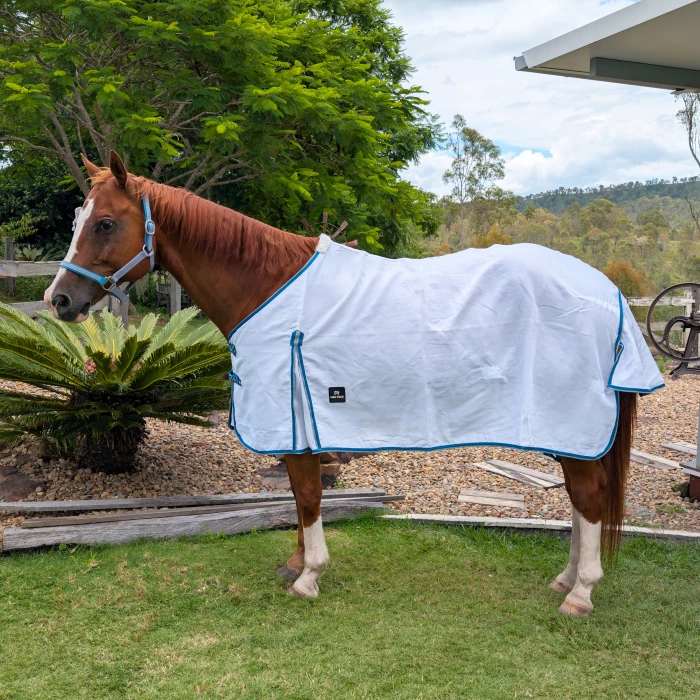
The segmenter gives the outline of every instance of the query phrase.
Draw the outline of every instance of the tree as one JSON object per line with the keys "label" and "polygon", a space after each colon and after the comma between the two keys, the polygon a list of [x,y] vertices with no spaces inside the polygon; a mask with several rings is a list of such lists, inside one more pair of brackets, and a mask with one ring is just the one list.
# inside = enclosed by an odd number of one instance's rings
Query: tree
{"label": "tree", "polygon": [[487,248],[496,244],[507,245],[511,243],[509,236],[501,232],[497,224],[493,224],[486,235],[478,234],[473,238],[472,247],[479,248]]}
{"label": "tree", "polygon": [[462,227],[462,240],[464,237],[464,213],[466,204],[478,198],[488,199],[490,184],[504,177],[504,162],[500,155],[500,149],[491,141],[474,129],[468,127],[463,115],[456,114],[451,125],[452,130],[447,137],[447,148],[454,156],[450,167],[443,175],[443,182],[452,185],[451,198],[460,204],[460,219]]}
{"label": "tree", "polygon": [[226,408],[230,398],[230,382],[223,378],[230,367],[230,353],[218,330],[210,323],[193,329],[190,324],[199,309],[192,307],[178,313],[156,334],[156,315],[148,314],[141,323],[124,330],[121,319],[104,310],[100,326],[91,315],[82,325],[74,326],[57,321],[47,311],[40,314],[44,323],[40,324],[10,306],[0,303],[0,378],[40,388],[42,392],[30,393],[23,389],[0,389],[0,443],[13,443],[27,436],[39,438],[48,450],[76,460],[80,466],[115,473],[131,470],[138,447],[147,437],[146,417],[207,427],[210,413]]}
{"label": "tree", "polygon": [[[13,222],[18,223],[23,219],[31,219],[34,230],[31,237],[33,243],[46,247],[58,247],[63,253],[68,249],[75,209],[82,204],[82,194],[75,184],[65,166],[61,163],[45,154],[28,152],[6,167],[0,169],[0,222]],[[21,238],[13,233],[7,232],[0,235],[11,235],[16,238]]]}
{"label": "tree", "polygon": [[106,165],[111,148],[120,152],[131,171],[232,205],[276,225],[298,231],[302,216],[314,222],[325,208],[338,218],[351,220],[353,233],[369,248],[396,245],[412,220],[428,233],[437,227],[432,198],[399,178],[400,170],[435,145],[439,131],[418,88],[406,85],[412,69],[403,51],[403,35],[377,0],[296,0],[163,0],[8,0],[0,10],[0,140],[11,163],[17,163],[27,152],[42,153],[62,162],[84,194],[89,188],[76,156],[83,150]]}
{"label": "tree", "polygon": [[629,262],[617,260],[610,263],[603,271],[603,272],[620,290],[625,297],[636,297],[643,296],[646,291],[651,287],[648,278],[641,272],[633,268]]}
{"label": "tree", "polygon": [[686,130],[688,141],[689,150],[699,168],[700,166],[700,96],[696,93],[686,93],[678,95],[676,99],[680,99],[682,103],[682,107],[677,113],[677,117]]}

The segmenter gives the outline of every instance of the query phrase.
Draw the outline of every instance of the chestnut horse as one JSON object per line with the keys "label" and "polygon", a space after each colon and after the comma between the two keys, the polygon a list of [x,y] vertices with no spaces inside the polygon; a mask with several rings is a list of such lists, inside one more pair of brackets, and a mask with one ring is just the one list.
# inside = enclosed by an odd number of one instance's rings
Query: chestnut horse
{"label": "chestnut horse", "polygon": [[[82,156],[93,185],[77,219],[72,243],[64,265],[45,294],[45,302],[58,319],[78,323],[85,319],[91,305],[107,293],[104,281],[137,257],[137,263],[120,278],[131,283],[149,271],[149,256],[143,253],[145,220],[142,202],[150,200],[156,229],[152,245],[156,262],[173,275],[203,312],[214,322],[225,336],[297,273],[313,255],[319,239],[287,233],[200,198],[187,191],[162,185],[128,173],[118,155],[112,152],[108,169],[99,168]],[[586,616],[592,609],[591,592],[602,578],[601,545],[611,557],[619,544],[623,514],[624,494],[636,408],[636,393],[620,393],[619,427],[612,447],[602,458],[591,461],[562,457],[566,489],[572,503],[572,537],[568,567],[549,585],[555,591],[568,594],[559,610],[566,615]],[[318,580],[328,564],[328,555],[321,522],[320,505],[322,492],[319,454],[306,453],[286,455],[286,464],[298,511],[298,549],[277,573],[294,582],[288,591],[298,596],[315,598],[318,594]],[[92,270],[93,279],[82,275]]]}

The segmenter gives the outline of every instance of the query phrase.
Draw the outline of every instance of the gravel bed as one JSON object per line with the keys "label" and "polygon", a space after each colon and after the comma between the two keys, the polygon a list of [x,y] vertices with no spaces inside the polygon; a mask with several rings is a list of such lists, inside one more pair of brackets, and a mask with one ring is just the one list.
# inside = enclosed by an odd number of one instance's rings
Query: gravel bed
{"label": "gravel bed", "polygon": [[[266,491],[258,472],[276,464],[276,459],[251,453],[240,445],[222,417],[221,424],[208,429],[149,421],[150,437],[138,456],[135,472],[125,475],[106,475],[78,469],[66,460],[43,460],[34,445],[25,445],[0,452],[0,466],[11,465],[26,476],[43,481],[45,488],[24,500],[50,500],[211,494]],[[499,448],[463,448],[430,453],[410,452],[385,452],[358,458],[342,466],[338,485],[349,488],[373,486],[406,495],[405,501],[389,504],[394,510],[417,513],[570,519],[570,504],[563,488],[547,490],[523,484],[473,467],[472,463],[489,459],[500,459],[562,476],[559,464],[538,454]],[[685,376],[640,401],[639,423],[635,445],[639,449],[682,462],[688,456],[662,449],[660,444],[681,440],[694,442],[697,434],[697,416],[700,399],[700,377]],[[693,504],[681,498],[675,487],[688,480],[681,471],[663,471],[633,463],[628,486],[626,523],[631,524],[700,531],[700,504]],[[460,488],[467,488],[524,494],[525,509],[506,508],[457,503]],[[18,523],[20,519],[0,511],[0,527]]]}

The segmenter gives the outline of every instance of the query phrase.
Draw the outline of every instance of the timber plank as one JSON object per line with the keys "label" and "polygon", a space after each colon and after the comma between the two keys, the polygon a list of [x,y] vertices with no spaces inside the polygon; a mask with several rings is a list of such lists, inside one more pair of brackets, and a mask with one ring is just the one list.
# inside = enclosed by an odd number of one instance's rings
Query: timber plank
{"label": "timber plank", "polygon": [[473,465],[484,470],[528,485],[543,486],[543,484],[529,477],[513,472],[507,471],[487,462],[478,462]]}
{"label": "timber plank", "polygon": [[57,274],[60,268],[60,261],[39,262],[21,261],[0,261],[0,278],[34,277],[39,276],[53,276]]}
{"label": "timber plank", "polygon": [[[227,494],[200,496],[177,496],[149,498],[100,499],[68,501],[0,502],[0,511],[15,512],[60,512],[149,508],[195,506],[243,503],[252,503],[270,501],[286,502],[294,500],[294,496],[291,492],[275,492]],[[365,488],[361,489],[336,489],[323,491],[323,498],[330,499],[365,496],[371,497],[385,495],[385,490],[378,488]]]}
{"label": "timber plank", "polygon": [[[260,508],[274,507],[280,505],[279,501],[268,501],[254,504],[254,506],[248,503],[154,510],[150,511],[132,511],[104,514],[97,514],[57,517],[44,517],[24,519],[20,528],[55,527],[67,525],[78,525],[107,522],[117,522],[132,520],[172,517],[234,511],[250,509],[251,507]],[[343,499],[336,499],[345,501],[360,500],[376,502],[386,502],[404,500],[404,495],[392,494],[394,495],[370,496],[349,496]],[[328,502],[325,498],[321,503]]]}
{"label": "timber plank", "polygon": [[[37,311],[46,311],[47,307],[44,301],[36,301],[32,302],[18,302],[9,305],[21,312],[31,317],[35,315]],[[91,313],[102,309],[106,307],[108,303],[108,297],[104,297],[95,304],[91,306],[90,311]]]}
{"label": "timber plank", "polygon": [[[183,516],[158,519],[147,519],[45,528],[32,528],[26,529],[15,527],[4,528],[2,552],[31,549],[38,547],[62,544],[82,545],[109,544],[120,544],[139,539],[166,539],[210,533],[219,534],[237,534],[257,529],[265,529],[297,525],[297,513],[295,503],[284,503],[268,508],[253,507],[240,511]],[[330,500],[321,504],[322,519],[327,522],[378,509],[388,510],[387,506],[377,502],[356,500]]]}
{"label": "timber plank", "polygon": [[[421,522],[467,526],[504,528],[511,529],[567,531],[571,531],[571,521],[565,521],[540,519],[444,515],[440,514],[412,514],[403,513],[397,514],[380,515],[379,518],[387,520],[408,520],[416,522]],[[656,539],[670,539],[700,542],[700,532],[681,531],[623,525],[622,530],[624,534],[634,534]]]}
{"label": "timber plank", "polygon": [[510,471],[529,476],[536,479],[557,485],[564,482],[564,479],[556,475],[549,474],[549,473],[531,469],[515,464],[498,460],[489,460],[490,463]]}
{"label": "timber plank", "polygon": [[647,466],[665,470],[672,470],[680,468],[680,464],[677,462],[632,448],[630,457],[633,462]]}
{"label": "timber plank", "polygon": [[504,507],[525,508],[524,496],[520,494],[516,494],[505,492],[494,492],[466,489],[460,489],[460,493],[458,498],[458,502],[463,503],[469,503]]}
{"label": "timber plank", "polygon": [[679,442],[662,444],[661,447],[670,450],[693,456],[697,455],[697,448],[696,444],[684,441],[677,441]]}

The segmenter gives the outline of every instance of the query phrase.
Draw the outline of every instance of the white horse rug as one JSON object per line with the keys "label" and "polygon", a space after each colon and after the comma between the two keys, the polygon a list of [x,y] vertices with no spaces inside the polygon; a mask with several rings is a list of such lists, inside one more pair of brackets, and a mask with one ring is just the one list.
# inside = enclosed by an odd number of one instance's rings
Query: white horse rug
{"label": "white horse rug", "polygon": [[290,453],[331,451],[428,450],[471,445],[497,445],[593,459],[606,454],[615,436],[618,412],[617,391],[648,393],[663,386],[663,380],[630,311],[617,288],[604,275],[575,258],[532,244],[471,249],[441,258],[391,260],[339,245],[322,235],[314,256],[299,273],[229,334],[233,368],[230,424],[244,445],[259,453]]}

